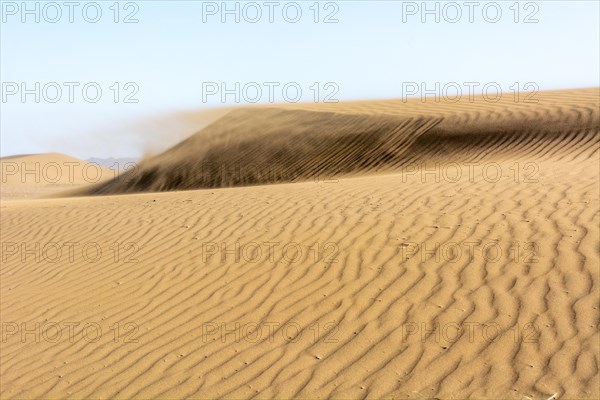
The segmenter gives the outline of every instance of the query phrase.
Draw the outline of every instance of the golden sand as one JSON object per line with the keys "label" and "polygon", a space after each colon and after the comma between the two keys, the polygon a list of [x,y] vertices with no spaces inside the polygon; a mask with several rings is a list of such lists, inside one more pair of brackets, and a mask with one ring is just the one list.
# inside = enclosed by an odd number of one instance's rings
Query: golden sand
{"label": "golden sand", "polygon": [[527,398],[598,398],[600,353],[599,316],[599,168],[600,97],[597,89],[540,93],[538,103],[464,101],[454,104],[392,101],[286,106],[233,111],[180,145],[145,161],[128,179],[85,186],[83,192],[97,195],[2,202],[1,326],[1,398]]}

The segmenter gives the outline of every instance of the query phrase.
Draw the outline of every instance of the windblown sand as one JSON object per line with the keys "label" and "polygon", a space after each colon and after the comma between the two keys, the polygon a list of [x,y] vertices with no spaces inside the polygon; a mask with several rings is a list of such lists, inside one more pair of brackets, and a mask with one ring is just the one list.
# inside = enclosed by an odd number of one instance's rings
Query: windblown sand
{"label": "windblown sand", "polygon": [[234,111],[176,147],[143,162],[134,176],[86,187],[85,192],[96,196],[2,202],[2,259],[0,293],[2,332],[0,369],[2,398],[529,398],[596,398],[600,396],[599,274],[599,168],[600,97],[597,89],[539,93],[539,103],[464,101],[455,104],[389,101],[325,105],[299,105]]}

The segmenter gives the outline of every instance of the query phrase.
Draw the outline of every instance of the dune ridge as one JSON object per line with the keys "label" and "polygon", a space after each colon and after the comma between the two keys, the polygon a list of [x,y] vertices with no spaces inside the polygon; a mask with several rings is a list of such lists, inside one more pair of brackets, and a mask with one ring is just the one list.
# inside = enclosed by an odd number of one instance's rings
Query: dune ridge
{"label": "dune ridge", "polygon": [[[568,153],[571,146],[580,147],[590,156],[594,154],[600,129],[597,95],[588,90],[581,91],[582,99],[577,103],[560,105],[552,94],[544,98],[548,104],[526,104],[523,110],[513,104],[484,102],[483,106],[464,101],[455,105],[452,113],[444,112],[444,104],[424,105],[420,115],[393,114],[395,108],[402,109],[403,103],[389,101],[381,105],[385,113],[370,112],[370,107],[357,105],[349,111],[342,112],[334,106],[326,105],[322,109],[285,107],[277,108],[251,108],[232,111],[206,128],[161,154],[141,162],[139,166],[117,178],[85,190],[83,194],[109,194],[199,189],[296,182],[399,171],[402,167],[412,163],[429,164],[455,162],[464,163],[520,157],[550,157]],[[430,114],[423,114],[429,108]]]}

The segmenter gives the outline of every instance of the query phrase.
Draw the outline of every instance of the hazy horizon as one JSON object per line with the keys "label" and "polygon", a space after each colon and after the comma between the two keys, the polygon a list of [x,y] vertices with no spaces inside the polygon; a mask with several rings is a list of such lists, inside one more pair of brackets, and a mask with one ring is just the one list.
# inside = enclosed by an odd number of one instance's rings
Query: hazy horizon
{"label": "hazy horizon", "polygon": [[[487,84],[494,84],[509,96],[514,89],[568,89],[600,86],[599,73],[598,2],[589,1],[553,1],[521,2],[518,11],[511,2],[477,2],[479,6],[470,10],[458,1],[459,9],[448,7],[449,2],[428,3],[432,9],[419,10],[420,2],[351,1],[319,2],[318,11],[312,3],[300,3],[301,17],[294,23],[294,6],[280,11],[293,2],[281,2],[271,11],[259,1],[259,10],[228,1],[230,14],[221,9],[222,2],[164,1],[121,2],[117,11],[112,2],[100,2],[101,17],[93,23],[95,9],[82,11],[85,2],[73,10],[71,24],[67,7],[58,10],[27,2],[33,13],[22,12],[21,2],[2,2],[0,70],[2,85],[1,155],[62,151],[77,157],[141,157],[145,152],[162,150],[167,143],[174,144],[204,124],[182,120],[180,129],[171,126],[178,116],[227,107],[259,104],[287,102],[281,89],[291,83],[291,93],[300,88],[300,102],[337,100],[341,101],[412,97],[402,86],[408,83],[424,84],[426,91],[452,84],[479,83],[476,93]],[[98,87],[102,92],[97,103],[84,98],[82,88],[91,83],[90,97]],[[491,4],[500,4],[500,15],[495,22],[494,7],[483,8]],[[219,84],[231,92],[223,99]],[[53,103],[57,90],[61,90],[61,97]],[[33,91],[23,98],[21,89]],[[68,96],[73,87],[73,102]],[[268,98],[272,86],[274,97]]]}

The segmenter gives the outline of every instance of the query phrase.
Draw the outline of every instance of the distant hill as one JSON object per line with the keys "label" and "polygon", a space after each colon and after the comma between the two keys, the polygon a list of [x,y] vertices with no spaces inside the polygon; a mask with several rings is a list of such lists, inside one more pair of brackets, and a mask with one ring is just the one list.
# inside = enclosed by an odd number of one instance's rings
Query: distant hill
{"label": "distant hill", "polygon": [[101,158],[93,157],[86,160],[91,163],[95,163],[101,166],[101,167],[108,168],[112,170],[119,170],[121,171],[132,164],[137,164],[141,158],[133,157],[112,158],[114,157],[107,158]]}
{"label": "distant hill", "polygon": [[0,199],[13,199],[32,198],[46,196],[84,186],[112,179],[116,176],[117,171],[106,168],[98,163],[94,163],[59,153],[47,153],[43,154],[30,154],[9,156],[0,158]]}

